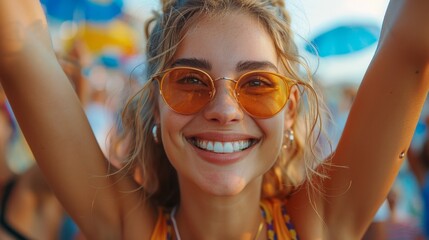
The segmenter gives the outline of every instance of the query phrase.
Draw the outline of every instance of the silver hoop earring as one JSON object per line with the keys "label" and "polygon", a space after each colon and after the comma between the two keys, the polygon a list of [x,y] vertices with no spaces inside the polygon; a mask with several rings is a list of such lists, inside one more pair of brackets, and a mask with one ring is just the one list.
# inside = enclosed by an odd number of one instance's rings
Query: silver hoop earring
{"label": "silver hoop earring", "polygon": [[286,149],[291,148],[294,144],[295,139],[294,132],[292,129],[287,129],[284,134],[284,138],[285,142],[283,144],[283,148]]}
{"label": "silver hoop earring", "polygon": [[155,143],[159,143],[158,132],[158,126],[159,125],[155,124],[152,129],[152,132],[153,138],[155,142]]}

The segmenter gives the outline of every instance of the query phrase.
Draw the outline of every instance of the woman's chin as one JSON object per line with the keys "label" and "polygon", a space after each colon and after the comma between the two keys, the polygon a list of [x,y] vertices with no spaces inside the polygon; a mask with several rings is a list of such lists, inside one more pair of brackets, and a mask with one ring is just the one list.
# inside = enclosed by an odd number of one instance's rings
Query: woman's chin
{"label": "woman's chin", "polygon": [[221,197],[226,197],[239,195],[247,186],[247,182],[244,177],[240,176],[233,176],[230,175],[226,176],[219,176],[208,178],[206,178],[204,182],[200,184],[200,188],[205,192],[209,193],[209,194]]}

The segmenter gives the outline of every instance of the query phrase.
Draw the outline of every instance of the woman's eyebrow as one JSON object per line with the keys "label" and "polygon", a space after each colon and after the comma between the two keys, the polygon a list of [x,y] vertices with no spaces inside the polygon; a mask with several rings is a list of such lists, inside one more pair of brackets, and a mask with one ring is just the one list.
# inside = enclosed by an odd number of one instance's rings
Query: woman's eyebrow
{"label": "woman's eyebrow", "polygon": [[270,69],[276,71],[274,72],[278,72],[278,68],[272,63],[268,61],[241,61],[237,64],[236,69],[239,72],[255,70],[263,70]]}
{"label": "woman's eyebrow", "polygon": [[205,70],[210,70],[212,69],[212,65],[206,60],[205,59],[189,58],[179,58],[181,59],[176,59],[171,65],[171,67],[175,67],[182,66],[192,67]]}

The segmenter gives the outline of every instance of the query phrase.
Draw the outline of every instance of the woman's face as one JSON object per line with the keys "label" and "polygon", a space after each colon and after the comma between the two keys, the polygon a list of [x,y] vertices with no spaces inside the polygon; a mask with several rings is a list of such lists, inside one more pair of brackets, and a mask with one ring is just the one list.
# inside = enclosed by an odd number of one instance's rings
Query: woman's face
{"label": "woman's face", "polygon": [[[191,115],[181,115],[170,109],[160,97],[159,102],[159,117],[158,121],[161,127],[161,136],[168,158],[177,171],[182,192],[185,189],[197,188],[208,193],[220,196],[230,196],[240,193],[247,185],[259,186],[262,175],[269,170],[274,163],[280,151],[283,137],[284,128],[292,125],[285,108],[279,113],[269,119],[261,119],[253,118],[241,109],[233,94],[233,82],[225,80],[215,81],[216,93],[214,99],[199,112]],[[214,79],[225,77],[236,79],[246,71],[257,70],[279,71],[279,60],[272,40],[266,31],[255,19],[243,14],[235,13],[212,18],[204,18],[188,31],[187,35],[179,45],[173,61],[173,66],[186,66],[199,68],[205,71]],[[246,148],[232,153],[222,153],[222,147],[227,149],[235,145]],[[218,152],[211,150],[201,149],[210,144],[214,145]]]}

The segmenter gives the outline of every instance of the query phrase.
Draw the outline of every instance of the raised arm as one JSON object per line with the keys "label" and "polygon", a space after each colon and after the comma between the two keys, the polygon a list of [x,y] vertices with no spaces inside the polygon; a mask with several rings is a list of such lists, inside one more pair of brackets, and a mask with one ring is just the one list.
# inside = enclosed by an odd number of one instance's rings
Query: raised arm
{"label": "raised arm", "polygon": [[120,191],[131,190],[134,186],[131,178],[126,178],[118,184],[112,184],[117,181],[107,177],[108,171],[108,165],[97,143],[76,95],[73,89],[57,61],[51,45],[45,17],[39,2],[35,0],[1,0],[0,5],[0,77],[3,86],[26,138],[41,168],[58,197],[62,203],[89,239],[105,239],[107,234],[112,239],[120,239],[122,218],[122,214],[126,205],[130,208],[137,207],[138,199],[137,193],[118,197]]}
{"label": "raised arm", "polygon": [[[404,160],[421,110],[426,97],[429,85],[429,15],[429,0],[394,0],[390,3],[386,14],[379,46],[360,87],[336,152],[332,160],[333,166],[329,169],[327,174],[330,178],[322,182],[322,188],[325,192],[324,196],[314,199],[321,218],[314,213],[313,209],[309,209],[308,195],[300,193],[292,199],[292,204],[297,204],[305,207],[291,209],[293,215],[303,222],[295,224],[299,226],[305,226],[304,222],[318,224],[318,229],[311,231],[307,231],[308,236],[301,236],[305,239],[314,239],[318,237],[324,239],[356,239],[363,234],[379,207],[385,198]],[[300,213],[305,216],[313,216],[307,219],[300,217]],[[303,214],[303,209],[308,209],[307,213]]]}

